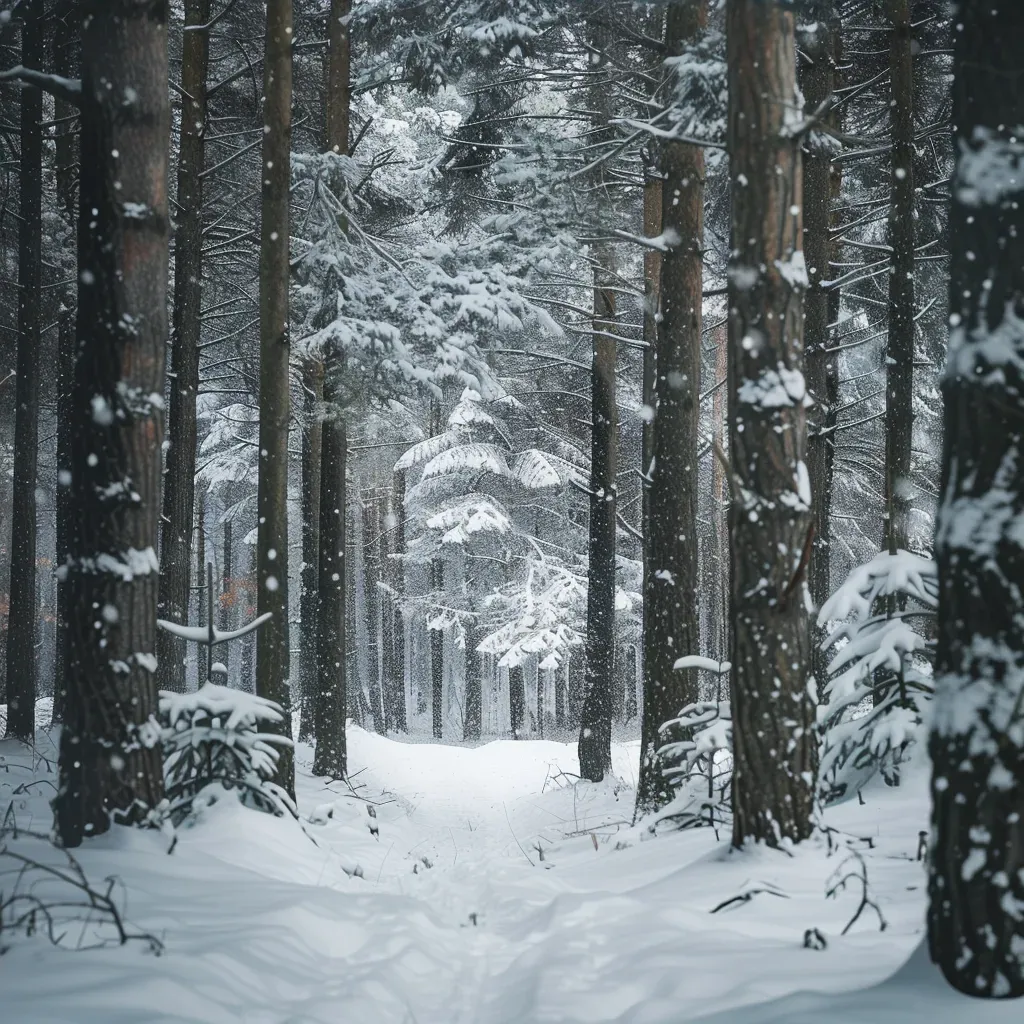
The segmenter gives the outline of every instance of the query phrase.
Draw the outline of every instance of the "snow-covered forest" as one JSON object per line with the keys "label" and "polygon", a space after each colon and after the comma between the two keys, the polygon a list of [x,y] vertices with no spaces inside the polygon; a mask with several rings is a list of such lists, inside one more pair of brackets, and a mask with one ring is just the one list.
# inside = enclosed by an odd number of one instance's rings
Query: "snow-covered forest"
{"label": "snow-covered forest", "polygon": [[1024,968],[1024,2],[982,0],[0,0],[0,1019],[11,1024],[121,1022],[468,1024],[990,1023],[1020,1020]]}

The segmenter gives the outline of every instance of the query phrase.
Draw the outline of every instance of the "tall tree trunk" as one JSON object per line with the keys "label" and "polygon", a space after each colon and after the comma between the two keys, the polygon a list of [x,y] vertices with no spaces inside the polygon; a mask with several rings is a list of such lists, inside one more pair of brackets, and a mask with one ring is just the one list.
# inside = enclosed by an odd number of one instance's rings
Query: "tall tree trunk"
{"label": "tall tree trunk", "polygon": [[940,589],[935,703],[929,747],[933,767],[928,929],[931,955],[953,987],[971,996],[1024,997],[1024,837],[1024,640],[1020,588],[1024,575],[1024,551],[1018,534],[1024,511],[1020,426],[1024,418],[1024,201],[1019,127],[1024,121],[1024,7],[1010,0],[958,4],[954,62],[953,111],[958,159],[952,189],[949,359],[943,387],[945,398],[943,471],[936,541]]}
{"label": "tall tree trunk", "polygon": [[[260,396],[257,570],[258,613],[274,616],[257,634],[257,694],[278,703],[286,713],[280,730],[290,737],[288,582],[288,437],[290,413],[289,374],[289,230],[292,75],[292,0],[268,0],[264,60],[264,131],[261,170],[262,190],[261,252],[259,273],[260,297]],[[278,762],[276,781],[290,793],[294,793],[294,764],[290,749],[286,747]]]}
{"label": "tall tree trunk", "polygon": [[[394,679],[392,683],[394,695],[394,728],[400,732],[408,731],[405,680],[405,626],[401,604],[404,593],[405,570],[403,560],[394,557],[392,571],[392,607],[393,611],[392,634]],[[405,474],[394,475],[393,490],[393,503],[395,523],[392,535],[392,552],[397,555],[405,555]]]}
{"label": "tall tree trunk", "polygon": [[480,739],[482,730],[483,679],[483,655],[477,648],[485,635],[476,622],[472,622],[467,626],[465,646],[465,701],[463,731],[463,739],[467,741],[475,741]]}
{"label": "tall tree trunk", "polygon": [[[18,264],[18,330],[13,489],[8,632],[6,653],[8,718],[7,736],[29,741],[33,738],[36,690],[35,632],[38,615],[36,596],[36,545],[37,529],[36,484],[38,449],[41,325],[42,148],[42,93],[33,87],[22,91],[20,105],[21,139]],[[42,68],[44,55],[43,11],[38,3],[26,7],[22,28],[22,63],[27,67]]]}
{"label": "tall tree trunk", "polygon": [[[56,463],[58,470],[55,523],[57,582],[54,696],[52,718],[55,725],[63,720],[66,697],[66,658],[69,648],[66,637],[68,623],[67,586],[61,567],[65,565],[69,549],[70,497],[70,476],[66,469],[70,464],[71,415],[70,408],[73,376],[75,337],[76,275],[72,275],[72,281],[65,285],[58,328],[56,423]],[[55,129],[54,170],[58,200],[67,226],[73,228],[77,220],[77,179],[75,171],[79,161],[79,132],[71,123],[76,109],[66,100],[57,96],[54,106],[57,125]],[[80,72],[77,55],[81,17],[77,0],[66,0],[55,13],[53,65],[56,73],[66,78],[76,78]]]}
{"label": "tall tree trunk", "polygon": [[[588,550],[589,570],[586,651],[586,688],[578,746],[581,778],[600,782],[611,768],[611,728],[615,633],[618,412],[616,394],[616,343],[614,339],[617,297],[614,288],[615,250],[610,244],[599,242],[593,245],[593,280],[590,515]],[[591,146],[610,141],[609,84],[603,71],[607,64],[605,30],[594,30],[588,106],[592,113],[592,129],[588,137]],[[598,195],[607,195],[606,167],[602,164],[593,184]]]}
{"label": "tall tree trunk", "polygon": [[300,641],[301,693],[300,740],[316,739],[312,699],[318,685],[319,672],[318,655],[319,634],[318,611],[320,490],[322,469],[322,420],[324,393],[324,365],[321,359],[305,359],[303,367],[304,418],[302,436],[302,566],[300,580]]}
{"label": "tall tree trunk", "polygon": [[[714,642],[712,649],[719,661],[727,660],[729,649],[729,605],[730,551],[727,513],[729,498],[729,485],[722,459],[713,451],[712,484],[712,508],[714,519],[714,538],[716,575],[710,600],[713,604]],[[715,346],[715,391],[712,401],[712,439],[719,452],[725,448],[727,402],[728,394],[725,387],[718,387],[719,382],[726,381],[728,372],[728,335],[724,327],[715,329],[713,335]]]}
{"label": "tall tree trunk", "polygon": [[78,612],[68,625],[67,704],[59,758],[60,785],[54,803],[57,832],[69,848],[109,829],[112,820],[138,820],[164,796],[160,747],[141,742],[138,729],[156,713],[155,659],[158,565],[156,553],[160,499],[161,396],[165,363],[168,238],[167,171],[169,124],[166,1],[140,5],[132,0],[91,0],[83,4],[82,131],[79,236],[80,281],[73,391],[71,401],[71,516],[67,574],[68,606]]}
{"label": "tall tree trunk", "polygon": [[892,143],[891,166],[891,200],[888,228],[888,238],[892,253],[889,280],[889,316],[886,366],[885,449],[886,545],[890,553],[909,546],[910,482],[913,423],[913,371],[915,320],[914,251],[915,245],[913,156],[914,122],[913,63],[910,0],[887,0],[892,30],[890,44]]}
{"label": "tall tree trunk", "polygon": [[[813,131],[804,148],[804,240],[809,285],[805,298],[805,365],[808,396],[814,401],[808,412],[808,472],[813,500],[814,538],[807,572],[812,604],[819,609],[831,593],[830,568],[831,508],[834,460],[834,432],[839,391],[838,352],[833,351],[833,324],[839,317],[839,289],[825,287],[837,249],[830,231],[833,226],[833,202],[837,193],[840,165],[832,162],[833,151],[826,136]],[[801,69],[801,83],[806,110],[813,114],[834,94],[840,40],[840,27],[833,0],[821,0],[812,8],[813,24],[803,38],[802,49],[806,57]],[[817,631],[812,627],[812,667],[819,687],[825,682],[828,658],[820,645]],[[837,127],[838,118],[835,112],[825,115],[826,125]]]}
{"label": "tall tree trunk", "polygon": [[327,121],[326,141],[328,151],[347,155],[349,150],[351,93],[350,76],[350,38],[348,24],[351,8],[351,0],[331,0],[328,26],[327,79],[328,83],[326,109]]}
{"label": "tall tree trunk", "polygon": [[[233,542],[233,529],[231,519],[226,519],[223,524],[222,576],[219,627],[225,631],[233,629],[232,600]],[[230,681],[230,656],[231,648],[228,643],[221,646],[220,656],[225,668],[225,684]]]}
{"label": "tall tree trunk", "polygon": [[[429,633],[430,643],[432,729],[434,737],[438,739],[443,738],[444,700],[443,670],[444,666],[444,632],[439,629],[431,629]],[[444,580],[444,567],[441,559],[434,559],[431,564],[432,586],[436,592],[443,592]]]}
{"label": "tall tree trunk", "polygon": [[346,525],[345,495],[346,447],[345,421],[334,401],[333,384],[328,384],[324,398],[333,400],[328,417],[323,422],[322,440],[324,456],[319,484],[320,505],[319,528],[319,582],[317,590],[318,656],[318,676],[310,705],[315,718],[314,731],[316,742],[313,771],[315,775],[339,778],[347,774],[346,720],[347,716],[345,591],[346,587],[345,561]]}
{"label": "tall tree trunk", "polygon": [[380,584],[381,580],[381,533],[378,499],[372,496],[362,505],[364,591],[364,608],[366,619],[368,682],[368,693],[373,715],[375,732],[386,735],[384,715],[380,663],[379,617],[381,604]]}
{"label": "tall tree trunk", "polygon": [[526,704],[524,670],[521,664],[509,668],[508,673],[509,691],[510,725],[513,739],[521,739],[525,734]]}
{"label": "tall tree trunk", "polygon": [[[669,140],[661,147],[663,183],[662,229],[669,247],[661,259],[661,318],[657,328],[656,391],[652,466],[649,471],[647,542],[649,568],[645,574],[644,612],[644,673],[641,757],[636,808],[638,816],[667,804],[674,790],[663,775],[664,766],[657,753],[662,741],[660,727],[699,697],[696,669],[676,670],[673,665],[682,656],[700,654],[697,602],[698,421],[701,364],[704,156],[700,148]],[[666,47],[669,58],[681,56],[707,24],[707,3],[675,3],[666,10]]]}
{"label": "tall tree trunk", "polygon": [[[319,445],[320,469],[318,480],[314,480],[312,462],[304,471],[304,487],[312,493],[313,485],[320,486],[327,473],[333,474],[332,484],[339,488],[333,496],[342,520],[341,530],[344,535],[348,511],[347,488],[347,432],[343,422],[344,410],[341,405],[341,382],[344,366],[343,352],[331,352],[325,354],[331,379],[321,378],[321,386],[333,405],[329,414],[342,424],[324,432],[314,419],[307,421],[308,438],[304,438],[304,453],[308,444],[310,452]],[[332,0],[327,26],[328,48],[325,64],[325,147],[330,152],[348,154],[350,89],[348,17],[351,0]],[[349,675],[356,681],[357,673],[348,673],[349,652],[347,644],[356,637],[353,626],[354,609],[349,599],[354,559],[344,561],[341,572],[342,642],[338,681],[341,688],[343,723],[347,710]],[[313,543],[314,518],[324,503],[313,500],[310,505],[311,517],[305,527],[312,531],[308,539]],[[322,622],[318,611],[317,636],[322,636],[329,625]],[[326,542],[317,524],[315,541],[319,546]],[[358,681],[352,691],[358,696],[362,691]],[[320,686],[327,678],[319,670]],[[321,564],[325,555],[320,553]]]}
{"label": "tall tree trunk", "polygon": [[732,189],[732,251],[729,270],[730,444],[734,494],[729,516],[732,542],[731,586],[734,845],[753,839],[774,846],[810,835],[816,761],[815,702],[808,690],[809,632],[804,586],[811,541],[811,497],[805,467],[806,432],[802,345],[802,291],[806,281],[802,250],[800,145],[788,129],[800,108],[797,94],[793,13],[777,0],[728,0],[726,17],[729,78],[728,140]]}
{"label": "tall tree trunk", "polygon": [[[654,458],[654,417],[656,402],[656,365],[661,276],[661,253],[657,248],[650,247],[643,250],[644,285],[642,381],[642,419],[640,480],[642,509],[641,524],[643,535],[643,593],[647,593],[648,579],[651,569],[650,526],[650,475]],[[662,233],[663,181],[657,158],[657,148],[652,144],[644,153],[643,234],[652,239]],[[664,39],[664,11],[654,7],[647,16],[647,32],[653,39]]]}
{"label": "tall tree trunk", "polygon": [[[202,284],[202,252],[203,174],[205,155],[206,92],[209,54],[209,31],[203,28],[210,20],[211,0],[186,0],[182,58],[182,109],[178,165],[176,230],[174,249],[174,300],[168,416],[168,448],[164,480],[159,607],[161,618],[187,624],[189,608],[192,525],[195,496],[197,428],[196,404],[199,384]],[[185,642],[162,630],[157,638],[158,680],[162,689],[185,691]],[[206,579],[202,566],[199,581]]]}

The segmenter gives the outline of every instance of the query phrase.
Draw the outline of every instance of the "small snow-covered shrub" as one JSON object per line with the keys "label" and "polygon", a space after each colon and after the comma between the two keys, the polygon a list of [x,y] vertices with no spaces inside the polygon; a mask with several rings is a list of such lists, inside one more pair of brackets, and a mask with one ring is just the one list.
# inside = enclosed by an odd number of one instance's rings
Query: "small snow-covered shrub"
{"label": "small snow-covered shrub", "polygon": [[[664,736],[673,737],[658,750],[659,759],[665,767],[663,773],[675,788],[675,796],[657,815],[652,827],[682,828],[708,826],[716,829],[731,822],[732,746],[731,701],[720,697],[715,700],[700,701],[683,708],[677,717],[663,724],[659,730]],[[719,693],[731,665],[691,655],[676,662],[676,669],[701,669],[714,673],[718,678]]]}
{"label": "small snow-covered shrub", "polygon": [[822,650],[837,650],[827,669],[829,678],[824,688],[824,702],[818,712],[823,744],[818,778],[825,801],[858,791],[877,772],[892,773],[920,732],[924,707],[933,693],[931,665],[935,612],[938,596],[936,565],[932,560],[901,550],[894,554],[884,552],[854,570],[819,612],[818,625],[831,627]]}
{"label": "small snow-covered shrub", "polygon": [[196,692],[185,694],[162,691],[160,695],[161,739],[165,757],[166,811],[172,822],[177,824],[206,802],[214,802],[217,792],[234,789],[243,804],[276,816],[297,815],[293,799],[272,781],[280,755],[279,748],[291,746],[291,740],[277,733],[260,731],[261,725],[273,725],[284,720],[282,709],[269,700],[208,682]]}

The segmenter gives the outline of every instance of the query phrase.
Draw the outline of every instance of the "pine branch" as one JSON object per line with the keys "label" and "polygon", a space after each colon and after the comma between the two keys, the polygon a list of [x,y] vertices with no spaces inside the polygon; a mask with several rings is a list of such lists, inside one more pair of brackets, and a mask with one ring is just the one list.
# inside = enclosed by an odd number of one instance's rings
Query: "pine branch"
{"label": "pine branch", "polygon": [[15,81],[44,91],[80,109],[82,104],[82,86],[80,80],[64,78],[60,76],[48,74],[19,65],[0,73],[0,81]]}

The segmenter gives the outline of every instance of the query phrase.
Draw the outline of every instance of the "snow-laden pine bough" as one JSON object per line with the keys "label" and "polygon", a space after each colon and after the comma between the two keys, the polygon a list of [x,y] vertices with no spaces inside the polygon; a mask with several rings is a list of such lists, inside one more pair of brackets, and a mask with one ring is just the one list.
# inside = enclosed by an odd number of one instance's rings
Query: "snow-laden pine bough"
{"label": "snow-laden pine bough", "polygon": [[243,805],[278,816],[297,816],[296,804],[286,791],[273,781],[282,749],[292,747],[291,739],[274,731],[262,731],[261,726],[279,727],[284,715],[279,705],[258,696],[208,682],[195,693],[181,694],[165,691],[160,694],[160,739],[165,761],[165,802],[156,810],[159,817],[175,826],[221,798],[227,792],[234,792]]}
{"label": "snow-laden pine bough", "polygon": [[933,694],[932,663],[938,588],[936,562],[901,549],[893,554],[883,552],[853,571],[821,609],[817,624],[830,627],[822,649],[835,650],[822,691],[824,699],[817,712],[822,745],[819,773],[821,797],[828,802],[857,792],[879,771],[891,782],[897,781],[899,764],[911,744],[920,737],[925,706]]}

